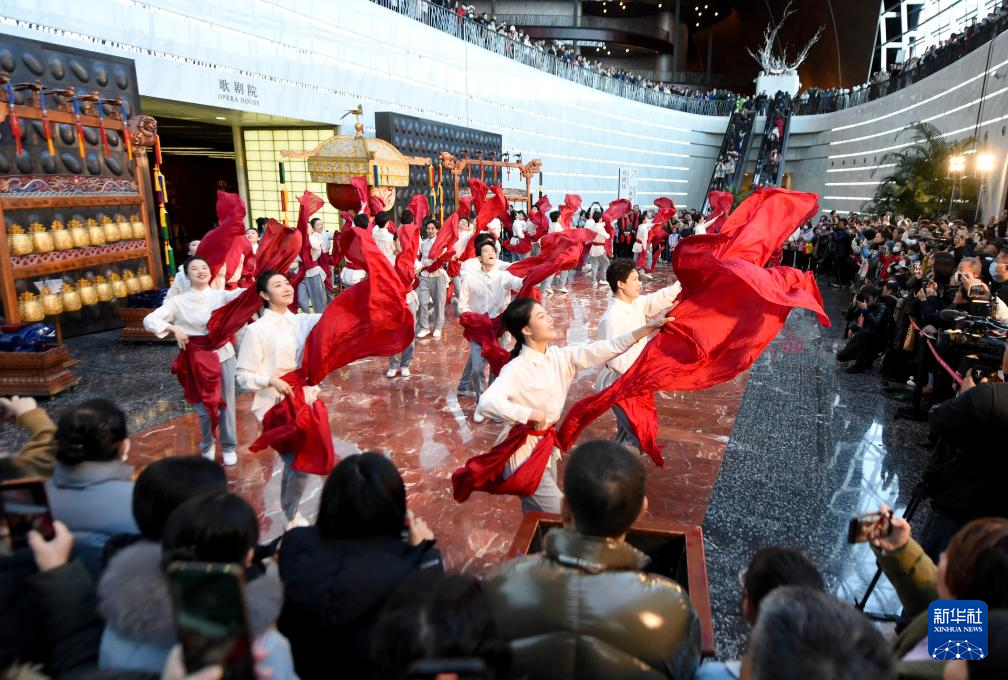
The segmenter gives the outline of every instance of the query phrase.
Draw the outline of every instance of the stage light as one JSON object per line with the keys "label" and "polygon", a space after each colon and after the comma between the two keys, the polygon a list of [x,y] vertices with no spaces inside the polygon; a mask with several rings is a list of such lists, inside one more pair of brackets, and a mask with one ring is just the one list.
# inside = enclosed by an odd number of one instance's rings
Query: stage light
{"label": "stage light", "polygon": [[962,173],[965,169],[966,161],[965,157],[956,155],[958,156],[952,156],[949,160],[949,169],[950,173]]}
{"label": "stage light", "polygon": [[977,156],[975,162],[976,171],[979,173],[990,173],[994,167],[994,157],[990,154],[986,153],[982,153]]}

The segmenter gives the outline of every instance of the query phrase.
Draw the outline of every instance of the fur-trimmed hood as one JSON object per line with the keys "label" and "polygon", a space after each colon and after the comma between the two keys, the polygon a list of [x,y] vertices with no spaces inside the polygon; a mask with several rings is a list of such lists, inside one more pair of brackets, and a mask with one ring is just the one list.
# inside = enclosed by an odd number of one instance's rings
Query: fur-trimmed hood
{"label": "fur-trimmed hood", "polygon": [[[108,626],[120,636],[153,644],[171,646],[176,640],[172,607],[166,575],[161,566],[162,551],[160,545],[149,541],[143,541],[123,549],[110,561],[101,578],[98,588],[98,610]],[[275,567],[271,563],[265,574],[245,584],[246,609],[253,635],[258,636],[275,624],[283,603],[283,591]]]}

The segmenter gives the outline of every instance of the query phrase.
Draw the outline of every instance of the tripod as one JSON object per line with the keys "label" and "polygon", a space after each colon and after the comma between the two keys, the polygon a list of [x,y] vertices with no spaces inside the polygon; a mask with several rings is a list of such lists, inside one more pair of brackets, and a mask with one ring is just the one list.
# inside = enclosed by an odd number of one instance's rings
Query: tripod
{"label": "tripod", "polygon": [[[909,502],[902,515],[903,519],[910,521],[923,501],[930,495],[930,489],[927,482],[928,471],[932,469],[932,464],[936,462],[943,448],[943,439],[939,438],[929,457],[920,481],[914,488]],[[857,609],[865,613],[868,617],[878,621],[897,622],[900,617],[894,614],[876,614],[865,611],[866,604],[879,581],[883,573],[881,567],[877,567],[875,574],[869,583],[863,595],[855,605]]]}

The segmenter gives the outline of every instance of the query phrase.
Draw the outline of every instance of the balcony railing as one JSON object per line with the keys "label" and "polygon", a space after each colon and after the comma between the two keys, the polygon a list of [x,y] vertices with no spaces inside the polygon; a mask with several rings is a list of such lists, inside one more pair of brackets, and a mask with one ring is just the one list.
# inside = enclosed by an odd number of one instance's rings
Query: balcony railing
{"label": "balcony railing", "polygon": [[459,15],[449,8],[424,0],[371,0],[372,2],[485,49],[502,55],[537,69],[610,94],[666,108],[702,115],[727,116],[735,105],[735,97],[725,94],[713,98],[707,95],[686,96],[665,91],[608,75],[556,56],[542,49],[519,42],[490,29],[481,23]]}
{"label": "balcony railing", "polygon": [[582,15],[576,24],[573,15],[513,14],[497,15],[498,20],[517,27],[546,27],[569,28],[573,27],[603,30],[610,30],[641,34],[671,43],[671,37],[669,31],[660,29],[652,19],[630,19],[608,18]]}

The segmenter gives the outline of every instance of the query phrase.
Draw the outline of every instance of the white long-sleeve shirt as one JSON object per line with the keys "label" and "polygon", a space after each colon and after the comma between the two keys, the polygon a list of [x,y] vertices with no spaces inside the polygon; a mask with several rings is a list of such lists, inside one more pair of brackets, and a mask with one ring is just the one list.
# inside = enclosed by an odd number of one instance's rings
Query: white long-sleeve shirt
{"label": "white long-sleeve shirt", "polygon": [[460,231],[459,235],[454,247],[455,258],[461,258],[469,241],[473,237],[475,233],[474,229],[468,229],[470,230]]}
{"label": "white long-sleeve shirt", "polygon": [[165,295],[165,300],[182,294],[191,289],[191,284],[185,272],[184,264],[178,267],[178,268],[170,286]]}
{"label": "white long-sleeve shirt", "polygon": [[635,244],[633,245],[632,250],[635,253],[643,252],[647,245],[651,228],[652,228],[653,224],[652,220],[647,220],[638,225]]}
{"label": "white long-sleeve shirt", "polygon": [[[185,292],[170,298],[166,298],[163,304],[145,317],[143,322],[145,329],[160,338],[166,337],[169,333],[168,326],[173,324],[190,337],[206,336],[208,332],[207,325],[213,311],[223,306],[243,293],[243,289],[227,290],[219,290],[208,287],[200,291],[190,288]],[[215,351],[222,363],[235,354],[233,345],[229,342]]]}
{"label": "white long-sleeve shirt", "polygon": [[[481,265],[478,257],[462,261],[460,265],[460,273],[459,275],[463,277],[470,274],[475,274],[481,271]],[[507,270],[512,263],[501,260],[495,260],[495,269],[500,270]]]}
{"label": "white long-sleeve shirt", "polygon": [[433,260],[429,256],[430,250],[436,238],[421,239],[419,246],[419,253],[420,257],[419,266],[419,276],[424,277],[441,277],[447,279],[447,272],[443,267],[432,272],[425,271],[425,268],[433,264]]}
{"label": "white long-sleeve shirt", "polygon": [[551,222],[548,229],[548,234],[558,233],[566,230],[563,225],[558,222]]}
{"label": "white long-sleeve shirt", "polygon": [[[639,296],[630,304],[614,297],[600,320],[598,328],[600,340],[620,337],[641,327],[647,322],[647,318],[655,316],[672,305],[681,291],[681,283],[676,283],[653,293]],[[647,343],[647,339],[642,339],[636,343],[626,352],[608,361],[596,379],[595,390],[601,390],[607,387],[630,368],[640,355]]]}
{"label": "white long-sleeve shirt", "polygon": [[[314,231],[309,232],[309,239],[312,259],[317,262],[323,251],[324,243],[325,239],[324,235]],[[324,272],[321,266],[317,265],[306,270],[305,274],[305,278],[310,278],[322,276]]]}
{"label": "white long-sleeve shirt", "polygon": [[[578,371],[596,366],[610,360],[626,351],[635,344],[631,333],[621,337],[565,347],[549,346],[544,354],[525,345],[517,357],[508,362],[480,398],[478,408],[481,413],[505,422],[506,426],[497,439],[497,444],[503,440],[513,425],[528,422],[534,410],[543,409],[546,426],[555,424],[561,416],[569,388]],[[529,458],[539,438],[530,436],[508,462],[505,474],[509,475]]]}
{"label": "white long-sleeve shirt", "polygon": [[[247,327],[239,348],[236,379],[237,384],[244,389],[255,392],[251,409],[260,421],[268,410],[280,400],[281,396],[269,383],[271,378],[280,377],[300,366],[301,356],[307,336],[319,320],[322,314],[296,314],[286,311],[282,315],[266,308],[260,318]],[[318,387],[306,386],[303,390],[307,401],[313,402],[319,391]]]}
{"label": "white long-sleeve shirt", "polygon": [[510,292],[521,290],[523,280],[504,270],[495,268],[489,272],[484,272],[481,267],[478,271],[463,274],[461,289],[459,293],[459,313],[472,312],[485,314],[492,318],[498,316],[504,309],[510,301]]}
{"label": "white long-sleeve shirt", "polygon": [[380,227],[376,225],[372,229],[372,235],[376,244],[383,254],[394,264],[396,255],[395,250],[395,241],[393,235],[387,227]]}
{"label": "white long-sleeve shirt", "polygon": [[596,234],[590,249],[589,256],[596,257],[604,256],[606,253],[605,245],[609,238],[609,235],[605,228],[604,222],[596,222],[589,218],[585,223],[584,228],[594,231]]}

